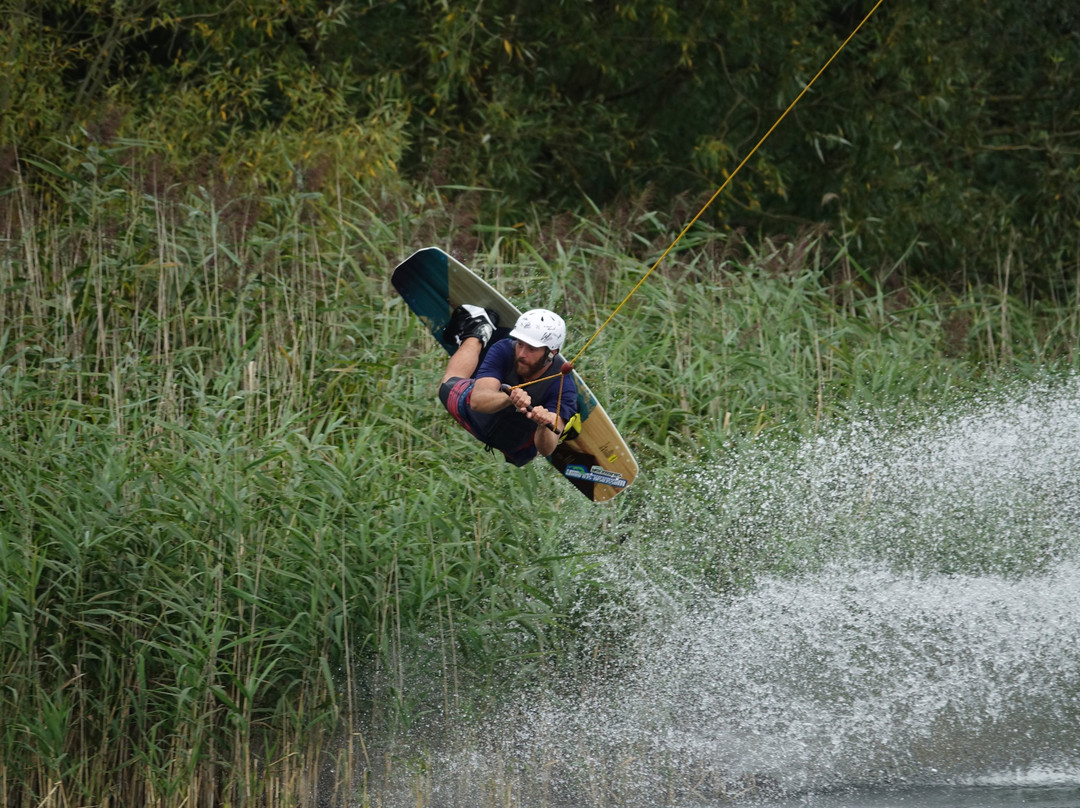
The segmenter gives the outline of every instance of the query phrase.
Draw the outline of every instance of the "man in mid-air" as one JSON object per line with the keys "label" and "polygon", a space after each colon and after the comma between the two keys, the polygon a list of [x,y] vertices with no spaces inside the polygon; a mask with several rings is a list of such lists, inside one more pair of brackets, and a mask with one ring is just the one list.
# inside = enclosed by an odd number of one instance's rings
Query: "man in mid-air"
{"label": "man in mid-air", "polygon": [[565,341],[566,327],[562,317],[548,310],[534,309],[521,314],[507,338],[498,340],[489,346],[498,324],[498,314],[478,306],[464,305],[455,309],[444,333],[444,339],[459,345],[447,364],[438,396],[450,414],[470,433],[492,450],[497,449],[514,465],[523,466],[539,454],[549,456],[556,448],[560,435],[577,410],[577,390],[572,374],[560,372],[565,362],[559,353]]}

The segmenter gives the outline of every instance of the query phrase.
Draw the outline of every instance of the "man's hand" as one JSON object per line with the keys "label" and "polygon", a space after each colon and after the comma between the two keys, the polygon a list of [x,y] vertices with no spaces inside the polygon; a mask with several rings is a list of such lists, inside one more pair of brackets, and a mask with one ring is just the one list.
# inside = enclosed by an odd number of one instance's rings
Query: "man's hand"
{"label": "man's hand", "polygon": [[534,444],[539,454],[545,456],[550,456],[558,444],[558,415],[539,405],[533,406],[529,395],[523,388],[512,388],[503,384],[500,389],[509,399],[510,404],[519,412],[523,414],[537,425],[534,436]]}
{"label": "man's hand", "polygon": [[534,435],[534,444],[539,454],[546,457],[551,455],[558,445],[557,414],[548,410],[541,406],[534,406],[528,416],[537,426]]}
{"label": "man's hand", "polygon": [[539,405],[534,407],[527,413],[527,417],[539,426],[546,427],[557,432],[557,414],[548,410]]}
{"label": "man's hand", "polygon": [[531,398],[527,392],[522,388],[511,388],[508,393],[511,403],[519,413],[528,414],[531,407]]}
{"label": "man's hand", "polygon": [[523,388],[510,389],[508,394],[512,405],[521,413],[539,426],[546,427],[553,431],[557,431],[558,418],[556,413],[550,411],[540,405],[532,406],[531,398]]}

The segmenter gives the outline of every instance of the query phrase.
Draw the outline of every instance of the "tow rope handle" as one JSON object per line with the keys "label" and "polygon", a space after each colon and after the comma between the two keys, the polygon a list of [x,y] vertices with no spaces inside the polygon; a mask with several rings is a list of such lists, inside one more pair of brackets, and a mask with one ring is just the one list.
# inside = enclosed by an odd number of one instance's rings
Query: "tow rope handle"
{"label": "tow rope handle", "polygon": [[[551,431],[559,436],[559,442],[576,437],[580,432],[581,419],[579,414],[575,413],[573,417],[565,424],[564,429],[560,432],[554,425],[550,424],[544,425]],[[500,385],[500,391],[509,396],[513,388],[509,385],[504,383]],[[533,409],[531,405],[526,408],[527,412],[531,413]]]}

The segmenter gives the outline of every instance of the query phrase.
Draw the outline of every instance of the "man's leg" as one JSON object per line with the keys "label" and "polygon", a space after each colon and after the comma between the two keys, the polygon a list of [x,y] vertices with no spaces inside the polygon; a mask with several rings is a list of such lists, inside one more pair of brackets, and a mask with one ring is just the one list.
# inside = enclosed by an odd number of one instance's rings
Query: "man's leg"
{"label": "man's leg", "polygon": [[456,341],[459,346],[448,362],[442,383],[451,378],[470,378],[477,368],[481,353],[493,335],[499,318],[496,313],[477,306],[463,305],[454,310],[443,337],[450,341]]}
{"label": "man's leg", "polygon": [[465,378],[470,378],[477,368],[483,344],[476,338],[465,338],[455,352],[450,358],[443,376],[440,385],[452,377]]}

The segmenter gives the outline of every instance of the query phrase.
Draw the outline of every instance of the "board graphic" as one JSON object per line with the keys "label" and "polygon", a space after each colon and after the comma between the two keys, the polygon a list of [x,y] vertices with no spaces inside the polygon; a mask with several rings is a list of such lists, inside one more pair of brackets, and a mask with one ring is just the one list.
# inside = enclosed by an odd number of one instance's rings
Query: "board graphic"
{"label": "board graphic", "polygon": [[[394,269],[391,279],[392,284],[440,345],[451,354],[457,347],[443,339],[443,332],[455,307],[466,302],[496,311],[502,325],[495,338],[506,335],[521,312],[480,277],[439,248],[431,247],[417,251]],[[632,483],[637,476],[638,466],[630,450],[599,402],[577,372],[572,371],[578,390],[578,407],[581,423],[579,434],[562,442],[548,459],[576,488],[593,501],[600,502],[610,500]]]}

